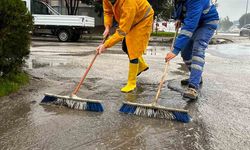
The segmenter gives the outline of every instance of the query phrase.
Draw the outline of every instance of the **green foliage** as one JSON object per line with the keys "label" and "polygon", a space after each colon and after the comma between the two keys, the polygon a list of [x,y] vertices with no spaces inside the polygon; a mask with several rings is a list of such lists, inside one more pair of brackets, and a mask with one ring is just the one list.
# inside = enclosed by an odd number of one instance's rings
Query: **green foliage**
{"label": "green foliage", "polygon": [[12,73],[13,74],[9,74],[3,78],[0,78],[0,97],[3,96],[10,94],[10,93],[18,91],[21,86],[27,84],[29,80],[29,79],[28,75],[24,73],[20,73],[16,74]]}
{"label": "green foliage", "polygon": [[102,17],[103,15],[103,11],[102,0],[81,0],[83,4],[84,3],[88,5],[93,5],[95,7],[95,11],[98,15],[98,17]]}
{"label": "green foliage", "polygon": [[[171,18],[171,16],[173,11],[173,7],[172,0],[148,0],[148,1],[152,6],[154,10],[155,14],[155,16],[164,20],[172,19]],[[97,15],[100,17],[102,17],[103,13],[102,2],[102,0],[83,0],[81,1],[89,5],[94,5],[95,9],[95,12],[99,14]]]}
{"label": "green foliage", "polygon": [[95,7],[95,12],[98,13],[98,16],[101,17],[103,16],[103,10],[102,1],[98,0],[95,0],[93,4]]}
{"label": "green foliage", "polygon": [[231,22],[228,16],[220,20],[219,25],[219,30],[226,31],[230,30],[229,29],[233,24],[233,22]]}
{"label": "green foliage", "polygon": [[102,0],[69,0],[64,0],[65,2],[68,13],[68,15],[76,15],[77,11],[78,11],[79,3],[81,1],[81,3],[85,3],[85,4],[94,6],[95,8],[95,12],[99,15],[97,16],[102,17],[103,15],[103,13]]}
{"label": "green foliage", "polygon": [[32,25],[33,23],[31,14],[28,11],[26,7],[22,1],[20,0],[0,0],[0,56],[0,77],[8,74],[11,72],[18,72],[22,69],[21,68],[25,61],[25,58],[29,55],[30,39],[30,31],[32,31]]}
{"label": "green foliage", "polygon": [[241,16],[239,20],[240,26],[240,28],[247,24],[250,24],[250,13],[246,14],[245,14]]}
{"label": "green foliage", "polygon": [[154,32],[150,35],[152,36],[165,37],[174,37],[174,34],[176,33],[172,32]]}
{"label": "green foliage", "polygon": [[152,6],[154,10],[155,14],[156,17],[157,15],[157,18],[162,18],[160,19],[166,20],[171,19],[171,16],[174,9],[172,0],[148,0],[149,2]]}

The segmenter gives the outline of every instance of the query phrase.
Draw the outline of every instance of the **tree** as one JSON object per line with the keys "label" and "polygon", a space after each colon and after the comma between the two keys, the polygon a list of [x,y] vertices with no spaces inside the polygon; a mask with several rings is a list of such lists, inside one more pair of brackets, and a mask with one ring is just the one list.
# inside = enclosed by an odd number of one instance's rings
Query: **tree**
{"label": "tree", "polygon": [[153,7],[155,14],[156,17],[157,15],[157,18],[162,18],[160,19],[166,20],[171,19],[173,10],[174,10],[173,3],[173,1],[171,0],[148,0],[152,7]]}
{"label": "tree", "polygon": [[219,25],[219,29],[223,31],[228,31],[229,29],[233,24],[233,22],[231,22],[228,16],[220,20]]}
{"label": "tree", "polygon": [[0,0],[0,56],[0,76],[5,76],[9,74],[10,73],[16,72],[20,72],[23,64],[24,64],[25,60],[28,56],[30,51],[29,52],[30,44],[30,31],[32,31],[32,27],[33,23],[31,14],[28,11],[26,7],[22,1],[20,0]]}
{"label": "tree", "polygon": [[78,11],[79,1],[81,0],[65,0],[66,7],[68,11],[68,15],[76,15],[77,11]]}
{"label": "tree", "polygon": [[[80,1],[83,3],[87,4],[88,5],[92,5],[97,6],[95,9],[95,10],[99,8],[100,8],[100,3],[102,3],[102,0],[65,0],[66,7],[68,12],[68,15],[76,15],[76,14],[78,10]],[[102,6],[101,4],[101,8],[102,10]]]}
{"label": "tree", "polygon": [[[170,19],[173,11],[173,5],[172,0],[148,0],[149,4],[150,3],[154,10],[155,14],[156,17],[157,15],[157,18],[160,18],[165,20]],[[83,0],[81,1],[89,5],[94,5],[95,7],[95,12],[97,12],[99,17],[102,17],[103,11],[102,4],[102,0]]]}
{"label": "tree", "polygon": [[103,13],[103,11],[102,0],[94,0],[93,6],[94,4],[95,8],[95,12],[99,14],[97,15],[100,17],[102,17]]}
{"label": "tree", "polygon": [[246,24],[250,24],[250,13],[246,14],[245,14],[241,16],[239,20],[240,26],[240,28],[244,26]]}
{"label": "tree", "polygon": [[83,2],[81,3],[86,3],[88,5],[93,5],[95,7],[95,11],[98,15],[100,17],[104,16],[103,15],[103,11],[102,0],[80,0]]}

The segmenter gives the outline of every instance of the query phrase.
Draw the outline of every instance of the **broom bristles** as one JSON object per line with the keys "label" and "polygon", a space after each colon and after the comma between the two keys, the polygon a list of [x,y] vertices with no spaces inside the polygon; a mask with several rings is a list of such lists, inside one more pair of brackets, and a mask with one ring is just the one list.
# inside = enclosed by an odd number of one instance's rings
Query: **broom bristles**
{"label": "broom bristles", "polygon": [[135,115],[148,117],[155,118],[159,118],[171,120],[174,120],[186,123],[190,122],[191,119],[186,110],[182,110],[178,109],[168,108],[161,106],[153,106],[149,104],[141,104],[126,102],[125,101],[119,111],[123,113],[129,114],[133,114]]}
{"label": "broom bristles", "polygon": [[74,97],[64,96],[49,94],[45,94],[45,96],[41,102],[41,104],[45,104],[47,103],[52,104],[69,107],[69,108],[73,109],[82,110],[93,111],[98,112],[102,112],[104,111],[103,107],[101,103],[102,102],[98,100],[82,99],[78,97]]}

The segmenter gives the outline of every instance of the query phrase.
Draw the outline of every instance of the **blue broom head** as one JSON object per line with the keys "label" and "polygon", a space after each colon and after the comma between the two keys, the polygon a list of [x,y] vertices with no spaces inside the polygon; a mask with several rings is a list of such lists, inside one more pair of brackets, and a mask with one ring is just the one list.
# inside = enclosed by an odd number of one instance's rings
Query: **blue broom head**
{"label": "blue broom head", "polygon": [[103,112],[104,110],[104,109],[101,103],[93,102],[87,102],[86,110],[91,111],[99,112]]}
{"label": "blue broom head", "polygon": [[173,111],[165,109],[157,108],[157,109],[155,108],[139,106],[132,105],[124,103],[120,109],[119,111],[128,114],[134,114],[139,116],[143,116],[157,118],[167,119],[171,120],[175,120],[181,122],[186,123],[190,122],[191,118],[188,114],[187,112]]}
{"label": "blue broom head", "polygon": [[130,114],[134,114],[134,113],[136,110],[137,106],[127,104],[123,104],[119,111],[123,113]]}
{"label": "blue broom head", "polygon": [[172,112],[175,117],[175,120],[178,121],[186,123],[189,123],[191,119],[191,117],[187,114],[189,113],[183,112]]}
{"label": "blue broom head", "polygon": [[57,101],[57,97],[48,95],[45,95],[41,102],[42,103],[48,103],[52,102]]}

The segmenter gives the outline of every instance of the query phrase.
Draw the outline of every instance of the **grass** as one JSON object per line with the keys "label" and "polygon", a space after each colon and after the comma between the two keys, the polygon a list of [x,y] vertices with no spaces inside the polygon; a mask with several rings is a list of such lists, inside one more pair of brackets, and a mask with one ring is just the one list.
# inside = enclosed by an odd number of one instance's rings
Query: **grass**
{"label": "grass", "polygon": [[176,33],[172,32],[156,32],[158,33],[154,32],[150,35],[152,36],[163,37],[174,37],[174,34]]}
{"label": "grass", "polygon": [[11,74],[6,77],[0,77],[0,97],[8,95],[11,93],[18,91],[20,88],[22,86],[28,83],[29,81],[29,76],[25,73],[21,72],[23,73]]}

